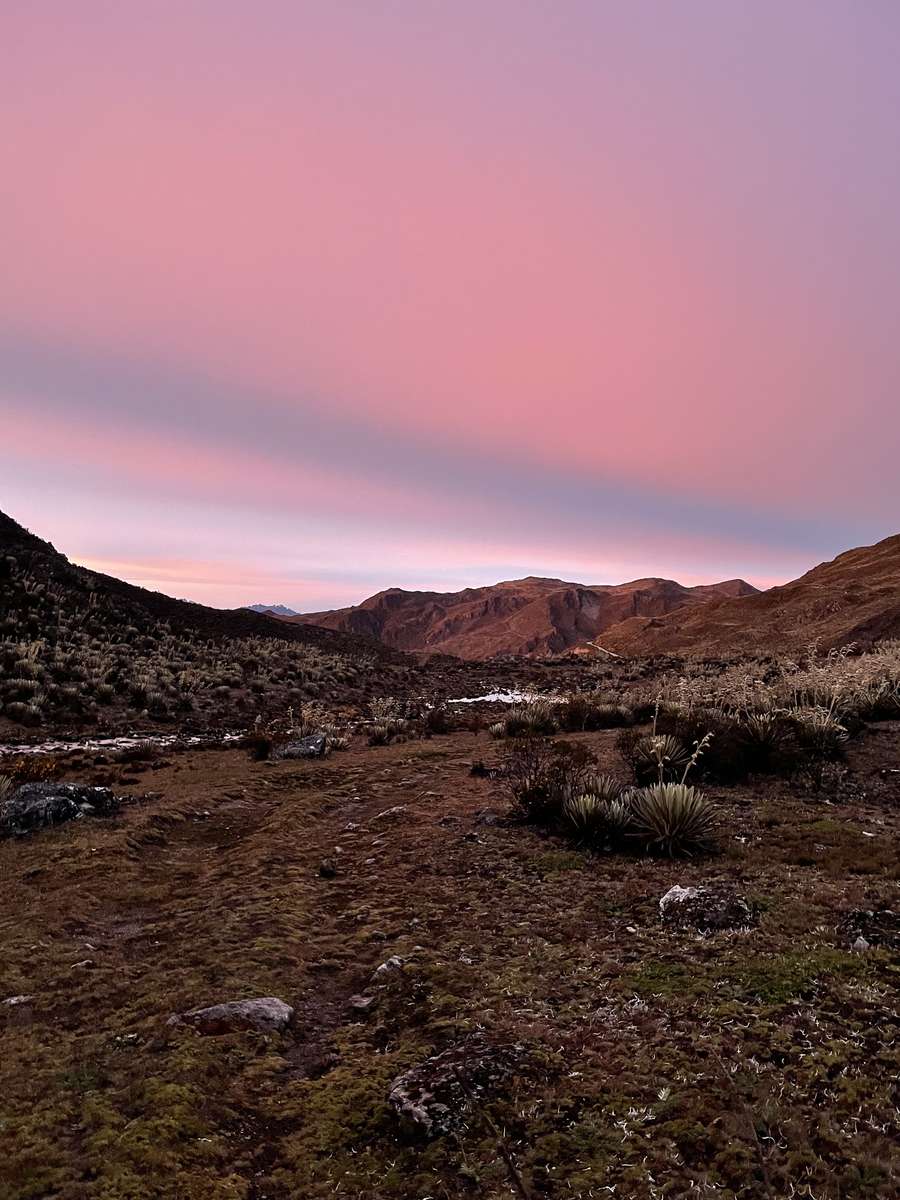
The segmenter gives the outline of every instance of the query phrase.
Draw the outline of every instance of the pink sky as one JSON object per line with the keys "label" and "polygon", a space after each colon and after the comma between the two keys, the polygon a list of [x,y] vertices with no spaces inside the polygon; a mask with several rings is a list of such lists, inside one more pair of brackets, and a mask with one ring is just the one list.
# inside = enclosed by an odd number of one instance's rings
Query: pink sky
{"label": "pink sky", "polygon": [[696,582],[740,574],[762,585],[788,578],[843,549],[898,531],[900,212],[900,12],[893,4],[716,0],[540,3],[535,0],[454,0],[454,4],[207,0],[43,5],[12,0],[0,12],[0,430],[0,507],[77,559],[141,583],[212,603],[282,602],[306,610],[357,601],[384,586],[455,588],[533,572],[606,583],[654,573]]}

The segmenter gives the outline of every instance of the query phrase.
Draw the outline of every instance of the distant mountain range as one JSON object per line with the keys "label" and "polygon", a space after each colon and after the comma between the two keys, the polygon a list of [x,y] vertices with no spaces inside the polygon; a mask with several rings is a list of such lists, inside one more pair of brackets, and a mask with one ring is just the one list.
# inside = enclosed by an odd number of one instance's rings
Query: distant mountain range
{"label": "distant mountain range", "polygon": [[650,578],[619,585],[583,585],[554,579],[530,578],[452,593],[418,592],[388,589],[353,607],[290,618],[349,634],[363,635],[400,650],[441,652],[472,660],[507,655],[543,657],[597,646],[625,656],[666,655],[720,656],[747,653],[793,653],[818,639],[823,649],[852,643],[865,647],[882,638],[900,637],[900,534],[871,546],[854,549],[816,567],[793,582],[761,592],[741,579],[689,588],[669,579]]}
{"label": "distant mountain range", "polygon": [[294,617],[299,615],[296,611],[286,606],[279,604],[255,604],[246,606],[249,611],[283,617]]}
{"label": "distant mountain range", "polygon": [[649,578],[618,585],[585,585],[553,579],[533,577],[450,593],[404,591],[398,588],[382,591],[355,607],[301,615],[292,620],[375,639],[393,648],[408,651],[435,651],[473,660],[505,655],[540,657],[557,654],[590,641],[628,618],[661,616],[679,609],[701,605],[712,597],[740,597],[754,594],[757,590],[741,579],[690,588],[668,579]]}
{"label": "distant mountain range", "polygon": [[[92,607],[95,621],[108,621],[110,629],[142,628],[148,620],[167,621],[173,630],[190,628],[208,637],[284,637],[344,653],[435,652],[476,660],[504,656],[547,657],[597,646],[622,655],[720,655],[794,652],[818,638],[824,649],[853,642],[865,647],[883,638],[900,638],[900,534],[842,554],[788,584],[761,592],[739,579],[690,588],[668,579],[648,578],[617,585],[588,585],[535,577],[449,593],[387,589],[354,607],[301,615],[282,605],[257,605],[225,611],[177,600],[74,565],[52,547],[0,512],[0,600],[11,585],[2,580],[13,564],[38,586],[53,591],[57,605],[74,611]],[[23,626],[21,636],[36,640],[46,633],[36,610]]]}

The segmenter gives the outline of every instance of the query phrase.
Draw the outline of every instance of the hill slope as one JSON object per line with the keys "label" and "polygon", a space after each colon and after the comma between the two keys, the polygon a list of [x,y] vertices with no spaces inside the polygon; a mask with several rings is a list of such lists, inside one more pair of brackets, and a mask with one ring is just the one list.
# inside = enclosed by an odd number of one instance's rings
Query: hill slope
{"label": "hill slope", "polygon": [[324,686],[335,699],[368,686],[372,660],[399,660],[401,656],[374,642],[305,624],[292,624],[244,609],[225,611],[175,599],[72,564],[48,542],[43,541],[0,512],[0,720],[35,726],[61,723],[116,725],[142,717],[157,720],[246,721],[254,715],[281,712],[319,694]]}
{"label": "hill slope", "polygon": [[794,651],[819,638],[824,649],[854,642],[864,646],[884,637],[900,637],[900,535],[894,535],[872,546],[856,548],[814,568],[795,581],[751,596],[710,600],[702,606],[649,620],[638,616],[609,629],[601,640],[605,647],[623,654],[695,654],[718,655],[745,651],[774,652]]}
{"label": "hill slope", "polygon": [[[15,560],[17,574],[30,576],[36,586],[52,587],[58,591],[64,604],[79,607],[90,603],[102,615],[108,606],[110,620],[136,622],[152,619],[167,622],[173,629],[193,631],[215,637],[251,637],[276,638],[299,642],[338,652],[377,652],[379,647],[370,643],[363,648],[358,638],[335,636],[316,625],[303,622],[287,624],[269,615],[244,608],[224,610],[170,597],[73,564],[50,543],[39,538],[0,511],[0,557],[9,556]],[[10,577],[0,581],[0,602],[11,603]],[[34,636],[42,636],[38,617],[30,623]]]}
{"label": "hill slope", "polygon": [[389,646],[406,651],[432,650],[474,660],[501,655],[545,656],[558,653],[589,640],[618,623],[635,616],[657,616],[706,601],[711,596],[742,596],[756,591],[741,579],[689,588],[671,580],[650,578],[619,585],[590,586],[553,579],[531,577],[453,593],[421,592],[388,589],[351,608],[302,615],[295,619],[338,631],[375,638]]}

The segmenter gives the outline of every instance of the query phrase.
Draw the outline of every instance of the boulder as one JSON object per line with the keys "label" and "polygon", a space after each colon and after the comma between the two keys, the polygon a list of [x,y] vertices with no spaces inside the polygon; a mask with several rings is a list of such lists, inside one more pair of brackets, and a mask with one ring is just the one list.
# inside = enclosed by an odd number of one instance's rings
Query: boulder
{"label": "boulder", "polygon": [[871,947],[881,949],[896,950],[900,949],[900,913],[886,907],[872,910],[855,910],[843,914],[838,927],[851,943],[852,949],[860,952]]}
{"label": "boulder", "polygon": [[660,916],[665,924],[685,929],[692,929],[705,933],[751,927],[757,923],[757,914],[753,905],[726,885],[718,884],[682,887],[676,884],[660,898],[659,905]]}
{"label": "boulder", "polygon": [[274,749],[270,757],[277,760],[305,759],[323,757],[326,752],[326,736],[323,732],[288,742]]}
{"label": "boulder", "polygon": [[115,812],[123,801],[109,789],[70,783],[46,782],[24,783],[14,789],[0,805],[0,836],[24,833],[34,829],[57,824],[89,815],[109,815]]}
{"label": "boulder", "polygon": [[471,1102],[486,1097],[513,1074],[522,1057],[522,1046],[491,1045],[483,1035],[477,1034],[427,1059],[394,1079],[389,1094],[389,1102],[408,1131],[433,1138],[460,1131],[465,1127]]}
{"label": "boulder", "polygon": [[167,1021],[170,1026],[189,1025],[205,1036],[216,1036],[244,1030],[256,1030],[268,1033],[281,1032],[287,1027],[294,1015],[294,1009],[283,1001],[274,997],[258,998],[227,1002],[174,1015]]}

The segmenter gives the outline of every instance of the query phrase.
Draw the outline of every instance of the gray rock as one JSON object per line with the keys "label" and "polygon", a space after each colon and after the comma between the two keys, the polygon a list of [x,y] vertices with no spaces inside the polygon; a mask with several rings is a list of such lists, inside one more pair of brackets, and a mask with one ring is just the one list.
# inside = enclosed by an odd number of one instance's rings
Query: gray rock
{"label": "gray rock", "polygon": [[433,1138],[460,1131],[466,1126],[471,1099],[481,1100],[513,1074],[522,1058],[522,1046],[493,1046],[479,1033],[427,1059],[394,1079],[389,1094],[389,1102],[404,1125],[411,1131]]}
{"label": "gray rock", "polygon": [[117,811],[123,800],[107,788],[86,786],[72,783],[39,782],[19,785],[0,805],[0,836],[24,833],[39,828],[62,823],[88,815],[109,815]]}
{"label": "gray rock", "polygon": [[393,955],[378,966],[373,974],[373,981],[384,982],[390,976],[398,971],[402,970],[403,964],[402,960],[398,955]]}
{"label": "gray rock", "polygon": [[361,1013],[365,1013],[371,1010],[375,1005],[377,1001],[377,997],[365,994],[358,994],[350,997],[347,1003],[347,1007],[352,1010]]}
{"label": "gray rock", "polygon": [[694,887],[673,886],[659,900],[660,916],[664,923],[681,928],[692,929],[705,933],[751,927],[757,923],[757,914],[753,905],[726,885],[713,884]]}
{"label": "gray rock", "polygon": [[477,812],[474,820],[476,825],[491,827],[498,825],[501,821],[501,816],[494,810],[488,808]]}
{"label": "gray rock", "polygon": [[326,752],[326,736],[323,732],[289,742],[275,748],[272,753],[271,757],[276,760],[306,759],[310,758],[323,757]]}
{"label": "gray rock", "polygon": [[859,953],[864,953],[870,949],[870,944],[868,940],[862,936],[857,937],[852,946],[852,951]]}
{"label": "gray rock", "polygon": [[245,1000],[233,1001],[172,1015],[167,1023],[171,1026],[189,1025],[205,1036],[215,1036],[245,1030],[256,1030],[269,1033],[283,1031],[294,1017],[294,1009],[283,1001],[274,997],[263,997]]}

